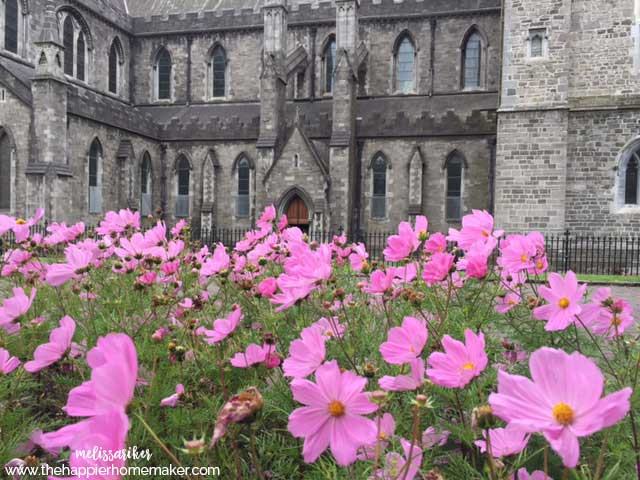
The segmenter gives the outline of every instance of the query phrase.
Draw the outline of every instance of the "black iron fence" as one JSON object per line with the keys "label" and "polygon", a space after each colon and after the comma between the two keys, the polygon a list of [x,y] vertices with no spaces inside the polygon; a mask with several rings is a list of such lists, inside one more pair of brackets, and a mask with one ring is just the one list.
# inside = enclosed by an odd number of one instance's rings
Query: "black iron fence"
{"label": "black iron fence", "polygon": [[[625,235],[612,236],[575,235],[567,231],[562,234],[553,234],[545,235],[547,257],[551,271],[562,272],[569,270],[582,274],[634,276],[640,276],[640,236]],[[386,246],[387,238],[395,233],[383,232],[357,232],[346,237],[348,242],[362,242],[366,247],[371,260],[384,261],[383,251]],[[194,231],[194,239],[201,240],[203,244],[212,245],[220,242],[227,246],[231,247],[245,236],[246,230],[235,229],[216,228],[202,232]],[[337,232],[313,232],[307,236],[313,241],[330,243]]]}
{"label": "black iron fence", "polygon": [[[604,236],[586,235],[576,235],[568,231],[561,234],[545,234],[547,256],[551,271],[564,272],[568,270],[583,274],[635,276],[640,276],[640,235],[608,235]],[[220,243],[231,248],[246,235],[247,229],[216,228],[209,229],[192,229],[192,239],[210,246]],[[347,243],[362,242],[366,247],[371,260],[384,261],[383,251],[389,236],[395,234],[388,232],[365,232],[361,231],[347,235]],[[330,242],[340,232],[324,231],[307,234],[311,241],[322,243]],[[15,246],[15,236],[9,231],[0,241],[1,251]],[[48,235],[46,222],[31,227],[31,234]],[[87,226],[84,233],[78,237],[79,240],[95,237],[95,226]]]}

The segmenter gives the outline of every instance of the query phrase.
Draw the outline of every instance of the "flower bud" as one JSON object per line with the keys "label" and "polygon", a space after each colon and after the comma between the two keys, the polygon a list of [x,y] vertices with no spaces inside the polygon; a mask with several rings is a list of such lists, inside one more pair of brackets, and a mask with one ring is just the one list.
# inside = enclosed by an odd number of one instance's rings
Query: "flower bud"
{"label": "flower bud", "polygon": [[492,408],[488,405],[473,408],[471,421],[472,423],[472,428],[476,429],[480,429],[484,430],[492,428],[496,424],[496,419],[492,412]]}

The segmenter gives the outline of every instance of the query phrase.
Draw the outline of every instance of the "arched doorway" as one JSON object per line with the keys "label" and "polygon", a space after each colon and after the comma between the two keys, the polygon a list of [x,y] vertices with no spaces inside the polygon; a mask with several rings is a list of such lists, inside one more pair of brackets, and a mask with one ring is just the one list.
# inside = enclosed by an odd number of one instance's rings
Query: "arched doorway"
{"label": "arched doorway", "polygon": [[303,232],[308,233],[309,231],[309,211],[305,202],[295,193],[290,199],[286,207],[285,212],[287,216],[289,226],[300,228]]}

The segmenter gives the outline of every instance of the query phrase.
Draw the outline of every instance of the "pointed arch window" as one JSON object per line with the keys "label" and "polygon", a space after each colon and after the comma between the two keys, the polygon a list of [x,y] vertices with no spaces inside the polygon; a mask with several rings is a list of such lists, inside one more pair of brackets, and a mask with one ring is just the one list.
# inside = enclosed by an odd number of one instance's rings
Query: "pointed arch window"
{"label": "pointed arch window", "polygon": [[482,44],[482,40],[479,34],[475,30],[468,38],[464,46],[463,59],[463,88],[467,89],[480,88],[481,86],[481,80]]}
{"label": "pointed arch window", "polygon": [[84,34],[81,30],[78,34],[77,45],[77,56],[76,77],[78,80],[85,81],[86,77],[85,70],[85,53],[86,49],[85,38]]}
{"label": "pointed arch window", "polygon": [[324,87],[324,92],[328,94],[333,93],[334,83],[334,77],[336,57],[336,42],[333,36],[328,42],[323,53]]}
{"label": "pointed arch window", "polygon": [[9,210],[11,206],[10,204],[11,194],[11,174],[12,152],[12,147],[9,135],[4,130],[0,129],[0,209]]}
{"label": "pointed arch window", "polygon": [[88,182],[89,187],[88,198],[89,213],[101,213],[102,209],[101,182],[101,172],[102,148],[98,139],[95,139],[90,146],[89,155]]}
{"label": "pointed arch window", "polygon": [[4,46],[5,50],[16,54],[18,53],[19,23],[19,15],[18,0],[5,0],[5,6],[4,17],[5,21],[4,32],[5,36],[4,41]]}
{"label": "pointed arch window", "polygon": [[152,211],[152,171],[151,158],[149,153],[145,151],[141,165],[140,187],[141,197],[141,206],[140,204],[141,215],[146,216],[150,215]]}
{"label": "pointed arch window", "polygon": [[382,155],[377,155],[372,162],[372,201],[371,212],[372,218],[385,218],[387,205],[386,206],[387,178],[387,163],[385,159]]}
{"label": "pointed arch window", "polygon": [[177,190],[176,213],[176,217],[189,217],[190,197],[190,170],[191,168],[189,160],[183,155],[178,159],[177,166]]}
{"label": "pointed arch window", "polygon": [[454,222],[460,222],[462,210],[462,180],[464,161],[457,153],[449,158],[446,164],[446,210],[445,215],[447,221]]}
{"label": "pointed arch window", "polygon": [[415,47],[409,35],[404,35],[400,41],[395,55],[396,71],[396,90],[405,93],[409,93],[415,90]]}
{"label": "pointed arch window", "polygon": [[216,98],[226,97],[226,54],[224,48],[218,45],[213,50],[211,62],[212,82],[212,96]]}
{"label": "pointed arch window", "polygon": [[171,100],[172,74],[172,61],[169,53],[163,46],[158,53],[155,67],[156,73],[156,90],[157,94],[156,96],[158,100]]}
{"label": "pointed arch window", "polygon": [[109,54],[108,88],[109,92],[114,94],[118,94],[119,92],[120,64],[122,63],[118,46],[118,40],[114,39],[111,46]]}
{"label": "pointed arch window", "polygon": [[64,58],[64,73],[70,76],[74,76],[74,55],[75,45],[74,36],[75,38],[73,21],[70,15],[67,15],[63,23],[63,36]]}
{"label": "pointed arch window", "polygon": [[237,198],[236,213],[238,217],[248,217],[250,213],[250,173],[251,167],[247,158],[243,156],[238,163],[237,170],[237,179],[238,183],[237,188]]}
{"label": "pointed arch window", "polygon": [[638,186],[639,178],[638,171],[640,164],[638,151],[635,151],[628,161],[625,172],[625,205],[638,205],[638,196],[639,184]]}

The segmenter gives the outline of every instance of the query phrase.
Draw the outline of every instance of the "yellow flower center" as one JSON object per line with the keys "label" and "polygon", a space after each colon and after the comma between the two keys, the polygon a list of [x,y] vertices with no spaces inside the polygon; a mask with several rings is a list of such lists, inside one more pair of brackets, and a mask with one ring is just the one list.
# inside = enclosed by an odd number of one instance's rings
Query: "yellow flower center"
{"label": "yellow flower center", "polygon": [[472,362],[468,362],[463,365],[462,365],[461,369],[469,371],[474,369],[475,367],[473,363]]}
{"label": "yellow flower center", "polygon": [[570,303],[569,299],[565,297],[564,297],[560,299],[558,304],[560,308],[565,309],[569,307]]}
{"label": "yellow flower center", "polygon": [[384,440],[387,436],[388,435],[384,432],[380,432],[378,436],[380,438],[378,439]]}
{"label": "yellow flower center", "polygon": [[619,326],[621,325],[621,321],[619,317],[616,315],[614,315],[611,321],[611,325],[614,326]]}
{"label": "yellow flower center", "polygon": [[555,419],[559,424],[566,426],[572,424],[574,421],[575,414],[573,409],[565,403],[561,402],[554,406],[552,412]]}
{"label": "yellow flower center", "polygon": [[516,303],[513,299],[509,299],[508,301],[508,305],[515,305]]}
{"label": "yellow flower center", "polygon": [[410,347],[410,352],[413,353],[415,353],[415,350],[413,346]]}
{"label": "yellow flower center", "polygon": [[19,218],[15,220],[17,225],[22,225],[26,224],[26,220],[22,219],[23,218]]}
{"label": "yellow flower center", "polygon": [[521,259],[522,262],[525,263],[523,262],[528,262],[528,260],[529,260],[527,255],[526,254],[522,254]]}
{"label": "yellow flower center", "polygon": [[536,268],[539,270],[543,269],[544,267],[544,265],[542,261],[538,261],[536,264]]}
{"label": "yellow flower center", "polygon": [[330,414],[334,417],[339,417],[344,415],[345,413],[345,405],[338,401],[331,401],[328,408]]}
{"label": "yellow flower center", "polygon": [[489,237],[489,233],[485,230],[484,231],[483,229],[482,234],[484,237]]}
{"label": "yellow flower center", "polygon": [[328,337],[333,337],[334,334],[333,333],[331,330],[327,330],[326,334],[327,334]]}

